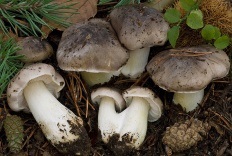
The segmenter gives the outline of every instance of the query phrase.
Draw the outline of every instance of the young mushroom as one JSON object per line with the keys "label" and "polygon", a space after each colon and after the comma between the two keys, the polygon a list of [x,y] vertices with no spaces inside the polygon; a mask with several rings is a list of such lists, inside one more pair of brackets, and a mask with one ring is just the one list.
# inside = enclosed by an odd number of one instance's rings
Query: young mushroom
{"label": "young mushroom", "polygon": [[112,76],[116,76],[120,74],[121,67],[125,64],[129,57],[126,49],[121,46],[114,31],[109,22],[102,19],[92,19],[85,22],[78,23],[70,27],[63,32],[62,36],[57,52],[57,59],[59,67],[64,70],[69,71],[77,71],[81,73],[82,77],[87,83],[88,85],[92,86],[96,84],[101,84],[109,81]]}
{"label": "young mushroom", "polygon": [[173,101],[175,104],[179,104],[188,112],[194,110],[201,102],[203,98],[204,94],[204,90],[211,81],[217,79],[224,77],[228,74],[230,68],[230,64],[229,59],[227,55],[224,51],[216,49],[216,48],[210,45],[199,45],[201,46],[190,47],[186,47],[174,49],[166,50],[161,52],[153,57],[148,64],[146,68],[152,79],[159,87],[163,89],[174,93]]}
{"label": "young mushroom", "polygon": [[[145,138],[147,129],[147,121],[153,122],[159,119],[162,113],[162,101],[156,96],[154,92],[147,88],[137,87],[133,87],[128,89],[121,94],[115,90],[110,88],[102,87],[92,92],[91,97],[93,102],[99,104],[98,123],[102,138],[103,142],[107,144],[114,153],[121,155],[129,153],[133,149],[138,149],[143,142]],[[125,106],[125,100],[128,108],[122,111]],[[118,111],[117,113],[115,107]]]}
{"label": "young mushroom", "polygon": [[131,78],[135,78],[141,75],[144,70],[147,63],[150,50],[150,47],[155,46],[159,46],[164,45],[167,39],[167,32],[169,29],[169,25],[164,19],[162,13],[153,8],[144,6],[142,3],[138,5],[128,5],[119,7],[114,9],[109,15],[112,26],[115,30],[121,43],[130,51],[130,56],[128,61],[126,65],[124,65],[121,71],[123,75]]}
{"label": "young mushroom", "polygon": [[102,87],[97,89],[91,93],[91,98],[94,103],[98,103],[99,104],[98,121],[98,125],[100,132],[101,130],[101,135],[103,142],[108,143],[113,134],[119,132],[123,121],[120,121],[124,119],[122,118],[124,117],[120,116],[120,113],[126,106],[125,102],[122,96],[119,92],[120,91],[110,88],[106,87]]}
{"label": "young mushroom", "polygon": [[38,124],[42,130],[46,138],[50,141],[52,145],[56,147],[60,152],[65,153],[80,155],[87,155],[90,151],[90,141],[87,134],[86,130],[83,126],[83,122],[81,118],[77,117],[74,113],[63,105],[56,99],[59,95],[59,91],[63,88],[65,84],[64,80],[61,75],[56,72],[52,66],[47,64],[41,63],[37,63],[26,66],[17,73],[8,86],[7,91],[7,98],[8,104],[13,111],[18,111],[31,112]]}

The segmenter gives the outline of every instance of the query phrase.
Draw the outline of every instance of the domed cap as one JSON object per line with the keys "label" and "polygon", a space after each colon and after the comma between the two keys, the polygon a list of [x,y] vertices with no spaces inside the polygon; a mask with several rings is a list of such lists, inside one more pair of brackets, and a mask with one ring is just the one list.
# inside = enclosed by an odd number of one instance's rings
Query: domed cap
{"label": "domed cap", "polygon": [[229,59],[227,55],[224,51],[216,49],[215,47],[208,45],[199,45],[201,46],[179,48],[177,49],[172,49],[160,52],[151,59],[146,68],[155,84],[164,89],[173,92],[178,92],[182,93],[189,92],[195,92],[199,90],[204,89],[212,80],[221,78],[227,75],[230,68],[230,64]]}
{"label": "domed cap", "polygon": [[139,97],[144,99],[149,103],[150,107],[149,113],[148,116],[148,120],[149,122],[153,122],[157,120],[161,117],[163,106],[163,104],[159,97],[151,90],[147,88],[136,86],[134,87],[132,87],[124,91],[122,95],[125,100],[127,105],[129,105],[131,102],[133,97]]}
{"label": "domed cap", "polygon": [[19,55],[24,55],[24,57],[22,59],[23,62],[27,63],[38,62],[46,59],[50,57],[53,53],[53,49],[52,47],[46,40],[38,38],[39,37],[30,36],[21,40],[17,43],[20,49],[22,50],[17,51],[16,54]]}
{"label": "domed cap", "polygon": [[100,104],[102,96],[103,97],[109,97],[113,99],[114,99],[115,103],[116,110],[119,112],[121,112],[126,106],[125,102],[118,90],[111,88],[105,87],[101,87],[95,90],[91,93],[91,98],[94,103],[96,103]]}
{"label": "domed cap", "polygon": [[118,40],[116,35],[109,22],[102,19],[91,19],[90,21],[75,24],[64,31],[57,51],[57,59],[59,67],[64,70],[71,71],[84,71],[97,73],[98,72],[107,72],[116,71],[120,69],[126,62],[129,56],[125,48],[123,48]]}
{"label": "domed cap", "polygon": [[23,92],[24,88],[26,87],[29,82],[39,81],[43,81],[45,85],[48,89],[56,98],[59,97],[59,91],[64,87],[65,83],[65,82],[61,75],[56,72],[54,68],[50,65],[42,63],[35,63],[37,64],[33,64],[26,66],[19,71],[14,77],[9,84],[7,90],[7,98],[8,104],[13,111],[20,111],[22,110],[28,113],[29,109],[27,106],[28,105],[24,97]]}
{"label": "domed cap", "polygon": [[167,39],[167,31],[169,30],[169,26],[167,22],[163,19],[163,14],[156,10],[156,9],[139,4],[140,5],[128,5],[116,8],[110,13],[110,21],[118,36],[120,41],[126,48],[130,50],[134,50],[139,49],[145,47],[151,47],[157,45],[164,45]]}

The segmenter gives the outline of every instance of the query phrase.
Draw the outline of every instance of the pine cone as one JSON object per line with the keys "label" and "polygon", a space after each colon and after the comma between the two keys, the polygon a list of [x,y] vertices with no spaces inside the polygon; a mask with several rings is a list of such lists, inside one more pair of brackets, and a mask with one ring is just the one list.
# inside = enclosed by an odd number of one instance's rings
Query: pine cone
{"label": "pine cone", "polygon": [[20,151],[22,147],[23,138],[24,136],[23,131],[23,122],[20,117],[19,117],[15,115],[10,116],[8,115],[5,120],[4,123],[4,128],[6,135],[8,143],[8,146],[10,150],[12,153],[16,153]]}
{"label": "pine cone", "polygon": [[168,146],[173,152],[178,152],[186,150],[195,145],[197,145],[197,142],[202,140],[203,139],[202,136],[205,136],[209,130],[210,129],[210,125],[206,122],[204,123],[201,121],[196,119],[192,121],[188,120],[187,120],[183,123],[176,123],[172,126],[171,127],[167,127],[162,140],[164,144]]}

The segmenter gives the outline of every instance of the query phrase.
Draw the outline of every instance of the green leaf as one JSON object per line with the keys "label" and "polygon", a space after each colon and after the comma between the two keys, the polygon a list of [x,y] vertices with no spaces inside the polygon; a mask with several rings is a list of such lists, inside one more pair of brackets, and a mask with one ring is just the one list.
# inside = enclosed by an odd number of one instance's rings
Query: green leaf
{"label": "green leaf", "polygon": [[174,27],[170,28],[167,34],[168,39],[173,48],[175,48],[177,39],[178,39],[180,30],[180,26],[172,26]]}
{"label": "green leaf", "polygon": [[195,0],[180,0],[181,7],[186,11],[190,11],[195,8],[196,8],[197,2],[196,4]]}
{"label": "green leaf", "polygon": [[216,39],[220,37],[221,35],[220,29],[218,27],[214,27],[215,31],[214,39]]}
{"label": "green leaf", "polygon": [[215,43],[214,41],[214,46],[219,49],[223,49],[227,47],[228,45],[229,47],[230,42],[230,38],[228,36],[224,35],[216,39]]}
{"label": "green leaf", "polygon": [[164,15],[164,18],[167,22],[172,23],[176,23],[180,20],[181,16],[181,14],[178,10],[173,8],[168,8],[170,9],[167,9]]}
{"label": "green leaf", "polygon": [[202,29],[201,33],[202,37],[206,40],[211,40],[215,38],[215,27],[211,25],[204,25],[206,26]]}
{"label": "green leaf", "polygon": [[193,12],[192,10],[187,18],[187,21],[186,22],[189,27],[193,29],[198,29],[203,27],[204,26],[203,21],[203,12],[202,14],[201,10],[193,10]]}

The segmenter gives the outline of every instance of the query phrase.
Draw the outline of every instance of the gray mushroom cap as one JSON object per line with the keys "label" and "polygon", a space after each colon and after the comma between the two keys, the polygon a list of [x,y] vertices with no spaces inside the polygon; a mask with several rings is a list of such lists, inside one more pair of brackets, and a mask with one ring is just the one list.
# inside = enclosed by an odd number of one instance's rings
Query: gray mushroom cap
{"label": "gray mushroom cap", "polygon": [[39,37],[30,36],[23,39],[17,43],[20,49],[20,50],[15,53],[19,55],[24,55],[22,61],[26,63],[38,62],[46,59],[50,57],[53,53],[53,49],[52,47],[46,40],[38,38]]}
{"label": "gray mushroom cap", "polygon": [[167,39],[167,31],[169,30],[169,26],[167,22],[163,19],[163,14],[156,10],[156,9],[139,4],[140,5],[129,5],[116,8],[110,13],[110,21],[118,36],[120,41],[126,48],[130,50],[134,50],[139,49],[145,47],[151,47],[157,45],[164,45]]}
{"label": "gray mushroom cap", "polygon": [[65,82],[62,76],[56,72],[54,68],[50,65],[43,63],[36,63],[24,67],[14,76],[8,86],[7,91],[7,98],[8,104],[13,111],[20,111],[22,110],[26,112],[29,112],[28,104],[27,103],[25,97],[24,99],[23,91],[29,82],[39,81],[43,81],[45,85],[52,94],[57,98],[59,97],[59,91],[65,86]]}
{"label": "gray mushroom cap", "polygon": [[59,67],[64,70],[71,71],[84,71],[97,73],[100,72],[108,72],[117,71],[125,64],[129,57],[126,49],[121,46],[120,42],[119,42],[115,33],[109,22],[102,19],[92,19],[85,22],[78,23],[70,27],[64,31],[60,42],[58,47],[57,54],[57,59]]}
{"label": "gray mushroom cap", "polygon": [[187,47],[175,49],[166,50],[159,53],[152,58],[148,64],[146,68],[151,77],[155,84],[164,89],[173,92],[185,93],[186,92],[195,92],[199,90],[203,89],[213,80],[218,79],[224,77],[228,74],[230,68],[230,64],[229,59],[227,55],[224,51],[216,49],[215,47],[208,45],[202,45],[198,46],[192,47]]}

